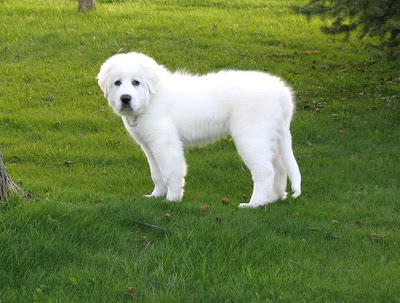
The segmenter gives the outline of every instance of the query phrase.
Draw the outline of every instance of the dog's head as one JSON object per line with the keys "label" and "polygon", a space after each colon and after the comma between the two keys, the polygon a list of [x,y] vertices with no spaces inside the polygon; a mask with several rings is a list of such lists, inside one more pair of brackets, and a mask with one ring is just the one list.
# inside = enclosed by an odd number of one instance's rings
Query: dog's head
{"label": "dog's head", "polygon": [[111,57],[101,66],[100,71],[97,77],[98,83],[109,103],[117,115],[122,116],[136,116],[140,114],[149,103],[152,95],[156,93],[157,87],[160,80],[167,71],[163,66],[159,65],[152,59],[144,54],[136,53],[128,53],[126,54],[118,54]]}

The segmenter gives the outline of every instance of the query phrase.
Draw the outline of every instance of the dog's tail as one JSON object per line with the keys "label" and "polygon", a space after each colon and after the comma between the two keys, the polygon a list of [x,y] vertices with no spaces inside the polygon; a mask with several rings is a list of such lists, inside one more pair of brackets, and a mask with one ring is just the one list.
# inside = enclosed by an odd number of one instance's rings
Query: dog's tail
{"label": "dog's tail", "polygon": [[292,142],[291,135],[289,129],[285,129],[281,131],[281,136],[279,142],[279,147],[283,161],[284,163],[290,180],[293,193],[292,197],[297,198],[301,193],[301,176],[298,165],[294,156],[292,148]]}
{"label": "dog's tail", "polygon": [[293,153],[292,144],[292,139],[290,131],[290,124],[292,116],[294,112],[294,97],[293,93],[289,87],[289,89],[281,101],[287,105],[282,108],[287,111],[283,112],[285,123],[281,126],[283,126],[280,133],[279,148],[281,155],[287,171],[288,176],[291,182],[292,190],[293,192],[292,197],[297,198],[301,193],[301,176],[298,165]]}

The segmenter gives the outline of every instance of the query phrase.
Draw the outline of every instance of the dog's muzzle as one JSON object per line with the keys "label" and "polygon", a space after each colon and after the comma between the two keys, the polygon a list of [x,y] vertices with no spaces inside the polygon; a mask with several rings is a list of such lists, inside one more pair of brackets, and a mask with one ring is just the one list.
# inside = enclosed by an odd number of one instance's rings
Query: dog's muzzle
{"label": "dog's muzzle", "polygon": [[122,95],[121,95],[120,99],[122,103],[121,108],[121,110],[127,109],[132,110],[131,103],[130,103],[132,99],[132,97],[130,95],[126,94]]}
{"label": "dog's muzzle", "polygon": [[132,99],[132,97],[130,95],[126,94],[122,95],[121,95],[120,99],[122,102],[122,103],[126,105],[127,104],[129,104]]}

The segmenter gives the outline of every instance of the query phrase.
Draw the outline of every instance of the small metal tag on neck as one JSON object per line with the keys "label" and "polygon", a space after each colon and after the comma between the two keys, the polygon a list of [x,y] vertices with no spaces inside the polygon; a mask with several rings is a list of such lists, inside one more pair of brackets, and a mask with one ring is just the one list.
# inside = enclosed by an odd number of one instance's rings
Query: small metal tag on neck
{"label": "small metal tag on neck", "polygon": [[137,125],[137,121],[136,119],[132,119],[127,117],[126,119],[129,126],[134,127],[138,126]]}

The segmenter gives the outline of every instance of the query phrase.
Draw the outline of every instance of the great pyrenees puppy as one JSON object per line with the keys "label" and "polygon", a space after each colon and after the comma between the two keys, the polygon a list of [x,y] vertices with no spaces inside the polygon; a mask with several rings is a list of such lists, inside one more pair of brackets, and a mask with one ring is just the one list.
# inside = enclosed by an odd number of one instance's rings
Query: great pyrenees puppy
{"label": "great pyrenees puppy", "polygon": [[149,197],[161,197],[166,195],[166,199],[172,201],[181,201],[183,195],[184,179],[186,172],[184,148],[196,143],[207,143],[227,135],[232,136],[238,152],[249,169],[254,183],[253,192],[249,203],[242,203],[238,207],[259,207],[286,197],[287,175],[292,183],[293,198],[301,194],[301,175],[292,150],[291,134],[289,128],[294,109],[293,95],[290,88],[279,78],[263,72],[249,71],[222,71],[201,76],[178,72],[172,73],[149,57],[142,53],[115,54],[103,64],[97,77],[99,85],[116,115],[121,116],[126,129],[142,148],[147,157],[155,187]]}

